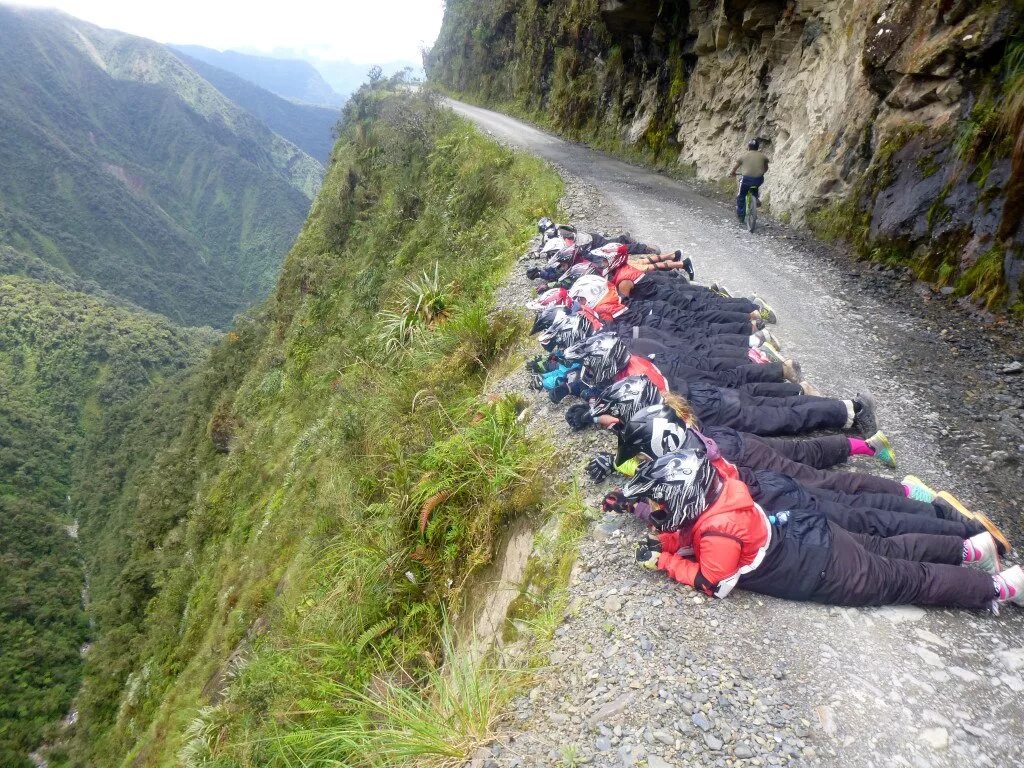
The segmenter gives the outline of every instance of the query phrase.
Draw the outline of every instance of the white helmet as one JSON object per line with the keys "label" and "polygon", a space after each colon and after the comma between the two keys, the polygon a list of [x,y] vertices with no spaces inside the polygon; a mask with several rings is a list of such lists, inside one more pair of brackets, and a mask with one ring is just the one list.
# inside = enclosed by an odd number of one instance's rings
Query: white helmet
{"label": "white helmet", "polygon": [[591,306],[596,306],[599,301],[606,296],[609,290],[614,290],[605,278],[599,275],[585,275],[577,280],[569,290],[569,297]]}

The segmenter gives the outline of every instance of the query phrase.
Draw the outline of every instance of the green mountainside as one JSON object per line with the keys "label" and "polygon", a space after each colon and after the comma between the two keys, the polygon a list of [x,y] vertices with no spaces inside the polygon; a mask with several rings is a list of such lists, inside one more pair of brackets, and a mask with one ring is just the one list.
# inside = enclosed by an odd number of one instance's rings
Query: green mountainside
{"label": "green mountainside", "polygon": [[291,142],[324,165],[328,163],[334,142],[333,129],[340,117],[340,110],[288,101],[232,73],[178,51],[177,55],[191,68],[232,101],[257,117],[273,131]]}
{"label": "green mountainside", "polygon": [[[45,752],[51,766],[164,766],[425,765],[413,750],[405,759],[366,744],[380,732],[359,691],[371,681],[417,679],[405,693],[424,702],[445,754],[465,755],[481,742],[476,726],[431,709],[432,689],[460,657],[446,640],[447,617],[459,615],[500,546],[503,528],[515,521],[539,526],[552,515],[549,448],[525,434],[516,397],[487,397],[488,381],[520,363],[507,355],[526,337],[521,315],[493,310],[493,293],[531,235],[529,222],[558,203],[562,182],[539,162],[500,147],[401,82],[382,80],[362,89],[347,105],[333,164],[271,299],[238,322],[204,363],[179,383],[163,382],[132,408],[117,411],[119,429],[93,433],[80,452],[71,511],[81,522],[81,540],[90,586],[94,644],[85,658],[85,683],[76,701],[78,722]],[[481,678],[466,672],[469,720],[491,722],[501,701],[520,688],[509,675]],[[545,616],[543,599],[530,595],[522,617]]]}
{"label": "green mountainside", "polygon": [[345,97],[334,91],[312,64],[303,60],[254,55],[229,50],[221,51],[198,45],[173,45],[173,49],[242,78],[286,99],[307,104],[334,107],[339,107],[344,103]]}
{"label": "green mountainside", "polygon": [[[37,746],[45,729],[63,717],[78,687],[81,663],[79,649],[89,635],[82,603],[82,563],[76,540],[75,501],[76,448],[86,441],[100,439],[116,444],[122,441],[124,424],[114,417],[146,389],[202,359],[216,336],[208,330],[181,329],[163,318],[22,275],[0,275],[0,766],[28,766],[27,753]],[[19,263],[19,255],[2,248],[6,266]],[[20,259],[27,272],[34,269],[31,259]]]}
{"label": "green mountainside", "polygon": [[164,47],[150,41],[99,28],[59,13],[0,7],[0,241],[182,324],[227,327],[236,313],[264,297],[273,285],[283,256],[302,224],[322,174],[322,166],[220,93]]}

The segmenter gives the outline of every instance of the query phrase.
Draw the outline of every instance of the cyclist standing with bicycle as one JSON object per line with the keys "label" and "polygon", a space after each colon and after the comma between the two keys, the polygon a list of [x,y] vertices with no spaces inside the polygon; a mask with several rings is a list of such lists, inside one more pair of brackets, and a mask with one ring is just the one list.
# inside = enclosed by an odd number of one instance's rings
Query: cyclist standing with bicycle
{"label": "cyclist standing with bicycle", "polygon": [[755,138],[749,142],[747,151],[742,154],[733,167],[730,175],[737,175],[738,170],[741,177],[739,192],[736,199],[736,211],[739,222],[744,222],[746,210],[746,197],[748,192],[752,190],[755,197],[759,200],[759,187],[764,183],[764,176],[767,171],[769,163],[768,159],[760,150],[760,141]]}

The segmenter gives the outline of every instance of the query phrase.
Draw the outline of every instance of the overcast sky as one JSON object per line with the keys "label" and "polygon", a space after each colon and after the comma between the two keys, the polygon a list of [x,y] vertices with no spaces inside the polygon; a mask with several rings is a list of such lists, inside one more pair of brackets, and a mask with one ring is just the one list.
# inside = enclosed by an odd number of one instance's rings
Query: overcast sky
{"label": "overcast sky", "polygon": [[219,49],[240,49],[269,53],[277,49],[291,49],[307,56],[333,60],[350,60],[360,63],[401,60],[420,61],[420,46],[432,44],[440,27],[443,11],[443,0],[291,0],[273,4],[236,0],[13,0],[16,5],[57,8],[89,22],[167,43],[197,44]]}

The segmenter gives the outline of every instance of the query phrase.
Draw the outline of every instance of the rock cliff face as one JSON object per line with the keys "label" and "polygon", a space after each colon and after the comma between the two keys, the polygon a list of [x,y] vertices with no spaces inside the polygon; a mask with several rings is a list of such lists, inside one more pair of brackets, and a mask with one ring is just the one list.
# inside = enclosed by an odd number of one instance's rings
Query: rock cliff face
{"label": "rock cliff face", "polygon": [[698,0],[688,3],[635,0],[509,0],[474,3],[450,1],[442,33],[427,62],[430,77],[455,91],[532,115],[566,133],[619,149],[637,150],[658,164],[687,166],[706,179],[723,179],[749,137],[765,136],[772,169],[765,187],[774,213],[851,240],[867,256],[910,265],[920,275],[992,305],[1017,300],[1024,257],[1024,234],[1019,207],[1004,202],[1023,197],[1024,162],[1013,163],[1012,101],[1024,84],[1021,4],[1012,0],[1000,2],[877,0]]}

